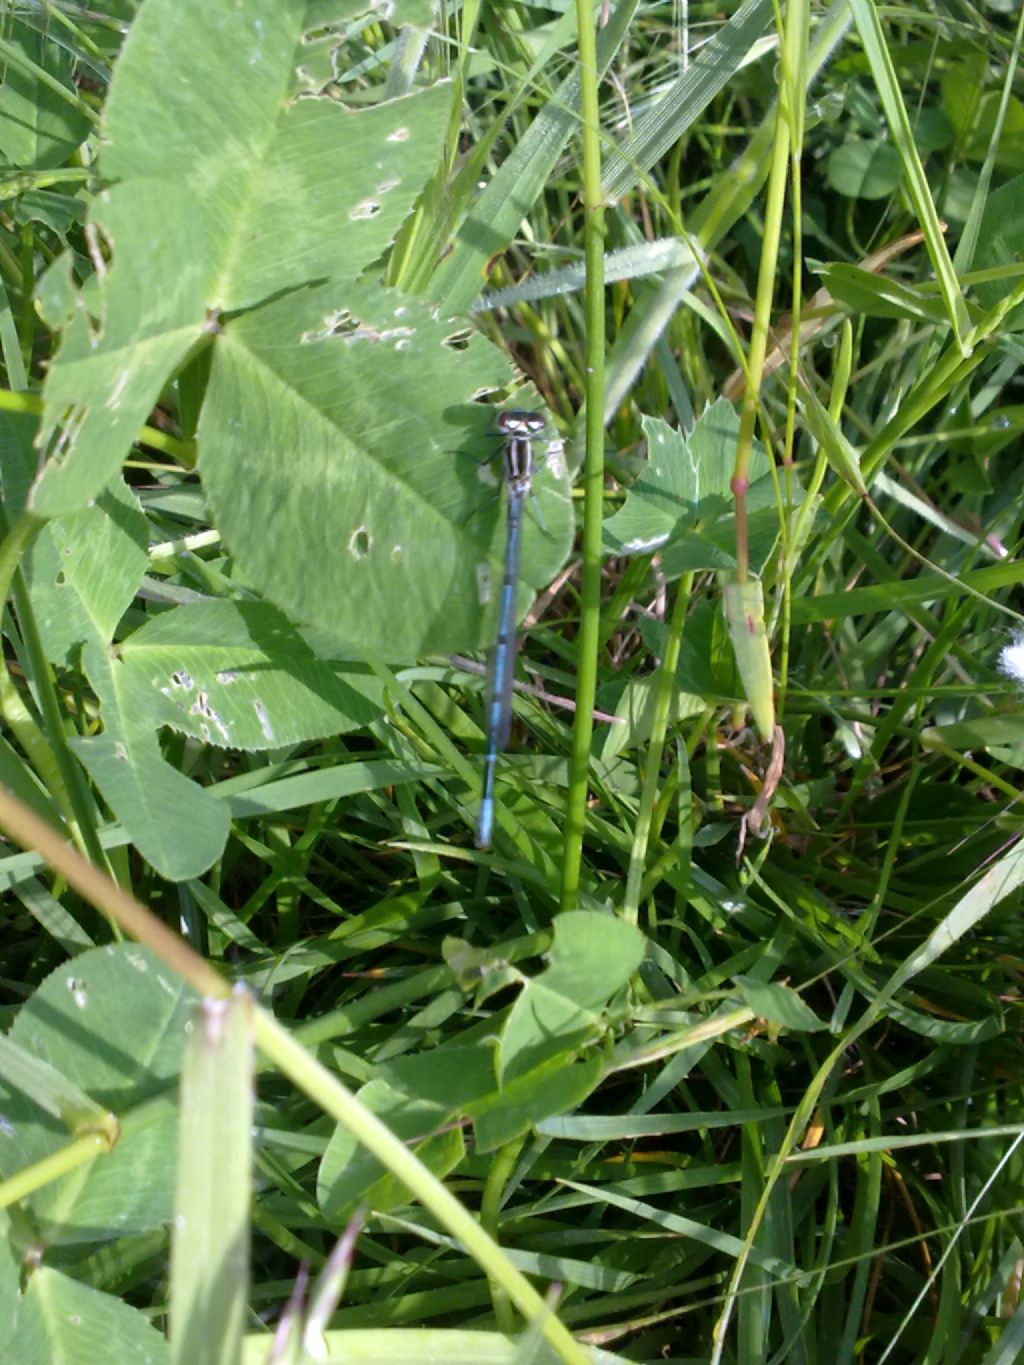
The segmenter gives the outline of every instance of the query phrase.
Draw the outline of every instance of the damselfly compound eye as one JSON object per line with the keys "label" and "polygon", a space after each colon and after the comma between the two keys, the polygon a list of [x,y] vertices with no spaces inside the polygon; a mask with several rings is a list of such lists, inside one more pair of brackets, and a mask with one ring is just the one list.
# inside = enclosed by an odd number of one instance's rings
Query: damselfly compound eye
{"label": "damselfly compound eye", "polygon": [[545,423],[543,414],[521,410],[509,410],[498,414],[496,421],[497,427],[502,434],[509,435],[533,435],[543,430]]}

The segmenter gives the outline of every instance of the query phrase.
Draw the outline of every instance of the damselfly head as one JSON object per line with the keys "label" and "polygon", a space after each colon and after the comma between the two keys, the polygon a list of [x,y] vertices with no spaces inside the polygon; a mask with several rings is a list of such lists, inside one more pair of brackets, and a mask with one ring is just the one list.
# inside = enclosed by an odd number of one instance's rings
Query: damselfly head
{"label": "damselfly head", "polygon": [[514,436],[534,436],[543,430],[545,425],[544,417],[541,413],[514,409],[501,412],[497,415],[496,422],[498,429],[503,435]]}

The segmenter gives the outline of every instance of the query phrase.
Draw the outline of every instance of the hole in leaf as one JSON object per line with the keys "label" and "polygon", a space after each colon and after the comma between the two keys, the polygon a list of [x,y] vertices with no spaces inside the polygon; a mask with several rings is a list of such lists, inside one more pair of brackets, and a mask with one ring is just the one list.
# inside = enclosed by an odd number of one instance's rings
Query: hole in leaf
{"label": "hole in leaf", "polygon": [[73,405],[67,409],[58,428],[52,435],[48,443],[47,456],[48,463],[58,466],[63,465],[72,453],[80,430],[85,421],[88,410],[87,405]]}
{"label": "hole in leaf", "polygon": [[368,554],[372,544],[372,538],[364,525],[357,528],[352,534],[348,543],[349,552],[357,559],[362,559]]}
{"label": "hole in leaf", "polygon": [[301,342],[306,343],[327,340],[332,338],[349,336],[359,329],[359,324],[353,315],[346,309],[340,309],[325,316],[323,328],[308,331],[302,334]]}
{"label": "hole in leaf", "polygon": [[326,22],[314,26],[304,31],[301,36],[300,41],[305,44],[317,43],[329,38],[341,32],[338,24]]}

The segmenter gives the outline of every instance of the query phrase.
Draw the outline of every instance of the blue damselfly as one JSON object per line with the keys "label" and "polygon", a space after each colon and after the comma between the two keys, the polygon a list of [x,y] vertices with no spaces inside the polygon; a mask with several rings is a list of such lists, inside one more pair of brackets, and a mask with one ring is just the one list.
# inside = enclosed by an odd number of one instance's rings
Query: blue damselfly
{"label": "blue damselfly", "polygon": [[516,613],[523,514],[525,502],[531,492],[535,467],[533,441],[545,424],[542,414],[521,410],[508,410],[497,415],[497,428],[504,440],[503,467],[507,496],[507,533],[503,579],[499,607],[498,636],[492,659],[487,707],[487,743],[483,792],[476,833],[476,847],[486,850],[491,844],[494,822],[494,788],[497,759],[506,746],[509,738],[516,644]]}

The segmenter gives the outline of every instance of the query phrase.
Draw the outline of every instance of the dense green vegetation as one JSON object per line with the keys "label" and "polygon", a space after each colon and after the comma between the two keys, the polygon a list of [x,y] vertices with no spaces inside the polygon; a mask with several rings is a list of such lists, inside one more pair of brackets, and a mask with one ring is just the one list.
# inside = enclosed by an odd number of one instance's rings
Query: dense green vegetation
{"label": "dense green vegetation", "polygon": [[[1024,1354],[1019,783],[1024,754],[1020,662],[1024,280],[1024,13],[1012,0],[648,5],[566,6],[349,0],[101,0],[97,7],[9,0],[0,32],[0,457],[5,666],[0,677],[0,863],[5,887],[0,1058],[0,1336],[18,1362],[607,1362],[1007,1365]],[[494,413],[511,406],[545,414],[521,563],[521,644],[510,751],[499,760],[494,848],[474,848],[486,714],[485,654],[495,637],[505,531]]]}

